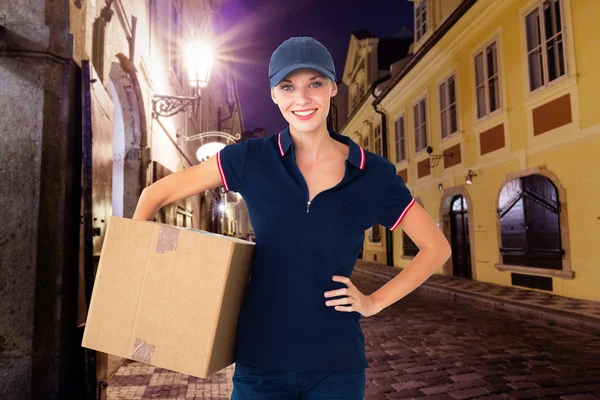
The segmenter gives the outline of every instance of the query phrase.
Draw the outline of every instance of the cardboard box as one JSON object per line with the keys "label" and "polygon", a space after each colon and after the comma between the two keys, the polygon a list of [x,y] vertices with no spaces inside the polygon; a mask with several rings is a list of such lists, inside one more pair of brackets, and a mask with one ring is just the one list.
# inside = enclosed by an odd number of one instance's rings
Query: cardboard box
{"label": "cardboard box", "polygon": [[108,222],[83,336],[82,346],[88,348],[202,378],[233,364],[238,317],[250,277],[250,269],[254,255],[254,243],[235,238],[187,228],[182,228],[159,223],[111,216]]}

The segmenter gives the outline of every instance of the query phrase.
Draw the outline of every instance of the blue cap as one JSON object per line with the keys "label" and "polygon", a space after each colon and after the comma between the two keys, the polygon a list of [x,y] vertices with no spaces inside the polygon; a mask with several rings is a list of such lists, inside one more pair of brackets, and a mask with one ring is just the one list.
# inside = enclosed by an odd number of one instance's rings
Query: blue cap
{"label": "blue cap", "polygon": [[331,55],[325,46],[315,39],[308,37],[292,37],[283,42],[272,54],[269,66],[269,83],[271,87],[275,87],[290,73],[298,69],[307,68],[318,71],[335,82],[336,80],[334,63]]}

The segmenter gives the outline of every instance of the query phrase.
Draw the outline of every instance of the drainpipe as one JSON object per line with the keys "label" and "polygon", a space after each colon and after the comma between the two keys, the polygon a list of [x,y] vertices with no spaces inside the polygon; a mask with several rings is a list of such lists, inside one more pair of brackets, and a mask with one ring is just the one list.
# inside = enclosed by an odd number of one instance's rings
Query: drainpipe
{"label": "drainpipe", "polygon": [[[381,115],[382,152],[383,158],[389,159],[388,154],[387,115],[385,112],[378,109],[379,104],[372,103],[375,112]],[[385,228],[386,242],[386,265],[394,267],[393,248],[393,232]],[[371,87],[371,93],[376,102],[378,97],[375,94],[375,88],[381,83],[391,78],[390,74],[387,74],[374,82]]]}

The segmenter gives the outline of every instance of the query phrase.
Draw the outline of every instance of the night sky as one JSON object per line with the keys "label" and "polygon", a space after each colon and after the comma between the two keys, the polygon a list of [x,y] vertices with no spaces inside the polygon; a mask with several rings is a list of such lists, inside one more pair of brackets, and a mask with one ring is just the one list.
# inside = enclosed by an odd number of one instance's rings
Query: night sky
{"label": "night sky", "polygon": [[268,135],[276,134],[288,125],[271,99],[268,84],[268,66],[271,54],[283,41],[293,36],[311,36],[323,43],[330,51],[335,62],[337,80],[341,80],[351,32],[359,30],[366,30],[379,37],[390,37],[403,26],[407,26],[413,32],[413,4],[404,0],[225,0],[221,9],[222,31],[219,36],[224,43],[219,44],[232,49],[235,54],[234,66],[238,80],[238,87],[244,119],[244,129],[249,130],[259,127],[265,128]]}

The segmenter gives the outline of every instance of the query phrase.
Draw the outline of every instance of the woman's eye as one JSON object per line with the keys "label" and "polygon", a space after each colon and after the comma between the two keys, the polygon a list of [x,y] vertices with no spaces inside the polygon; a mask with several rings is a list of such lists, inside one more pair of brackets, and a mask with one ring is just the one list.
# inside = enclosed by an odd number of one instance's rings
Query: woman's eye
{"label": "woman's eye", "polygon": [[[283,85],[282,87],[281,85],[281,90],[288,91],[292,90],[294,88],[290,85]],[[311,87],[317,88],[323,85],[322,84],[321,82],[314,82],[309,85]]]}

